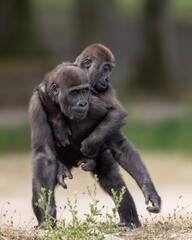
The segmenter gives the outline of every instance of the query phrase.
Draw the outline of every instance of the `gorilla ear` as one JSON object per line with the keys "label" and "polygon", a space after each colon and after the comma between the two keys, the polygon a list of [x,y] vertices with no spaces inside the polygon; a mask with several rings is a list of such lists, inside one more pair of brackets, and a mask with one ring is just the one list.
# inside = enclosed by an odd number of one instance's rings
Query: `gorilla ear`
{"label": "gorilla ear", "polygon": [[55,83],[53,83],[51,87],[51,91],[52,91],[54,95],[58,95],[58,85]]}
{"label": "gorilla ear", "polygon": [[83,64],[86,69],[89,69],[92,63],[92,60],[88,57],[84,60]]}
{"label": "gorilla ear", "polygon": [[77,57],[74,63],[81,68],[86,69],[88,70],[90,67],[92,63],[91,57],[90,59],[89,57],[83,58],[82,53],[81,55]]}

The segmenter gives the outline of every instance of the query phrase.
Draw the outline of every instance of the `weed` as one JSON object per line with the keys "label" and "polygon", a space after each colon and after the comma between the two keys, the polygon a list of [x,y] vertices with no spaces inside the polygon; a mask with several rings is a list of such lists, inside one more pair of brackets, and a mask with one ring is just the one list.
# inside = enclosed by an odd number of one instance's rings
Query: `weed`
{"label": "weed", "polygon": [[[115,205],[111,214],[107,214],[103,213],[103,207],[99,207],[99,201],[97,197],[96,181],[92,190],[87,186],[87,192],[91,199],[91,203],[89,205],[89,212],[84,215],[84,220],[80,219],[78,215],[78,201],[77,194],[75,194],[75,199],[72,203],[71,199],[67,199],[67,204],[65,209],[68,208],[72,218],[68,224],[65,219],[60,219],[57,224],[53,229],[50,224],[51,218],[49,215],[51,191],[47,192],[42,188],[41,196],[36,205],[45,211],[45,225],[46,230],[22,229],[14,228],[10,221],[8,225],[2,223],[0,230],[0,239],[8,240],[6,239],[20,240],[24,239],[29,240],[43,240],[47,239],[54,240],[99,240],[110,239],[110,237],[105,237],[109,234],[121,239],[140,240],[148,240],[157,239],[162,240],[181,239],[192,239],[192,212],[189,211],[185,217],[181,214],[187,209],[179,206],[179,201],[182,196],[180,196],[177,204],[172,213],[165,217],[160,214],[156,215],[151,215],[150,218],[145,218],[141,215],[142,227],[138,229],[134,229],[130,231],[123,231],[117,232],[115,228],[118,222],[116,215],[124,193],[124,189],[123,188],[119,194],[112,190]],[[4,212],[2,209],[1,214],[3,218]]]}
{"label": "weed", "polygon": [[69,223],[66,223],[66,219],[63,219],[57,222],[57,227],[52,228],[50,224],[52,220],[49,214],[50,210],[50,200],[52,192],[50,190],[47,194],[45,189],[42,188],[40,197],[36,205],[44,211],[45,215],[45,221],[44,226],[47,231],[46,235],[48,239],[53,239],[60,240],[64,238],[64,237],[69,240],[90,239],[95,239],[101,240],[105,239],[105,235],[113,233],[115,230],[115,226],[117,226],[117,213],[121,203],[125,189],[123,187],[119,194],[112,189],[112,197],[114,201],[115,205],[112,210],[111,214],[107,213],[103,222],[103,213],[102,210],[104,209],[99,207],[99,201],[97,198],[97,186],[96,188],[97,176],[92,190],[87,186],[87,193],[91,199],[91,203],[89,203],[89,213],[84,214],[85,219],[83,220],[78,217],[78,210],[77,203],[78,201],[76,193],[75,195],[75,199],[73,203],[71,201],[68,197],[67,202],[67,207],[71,215],[72,219]]}
{"label": "weed", "polygon": [[44,227],[49,230],[51,230],[53,225],[55,225],[55,219],[52,219],[52,218],[49,213],[50,213],[50,206],[52,191],[49,190],[48,193],[47,193],[45,188],[41,188],[41,192],[40,197],[36,203],[34,204],[38,207],[44,211],[45,215]]}

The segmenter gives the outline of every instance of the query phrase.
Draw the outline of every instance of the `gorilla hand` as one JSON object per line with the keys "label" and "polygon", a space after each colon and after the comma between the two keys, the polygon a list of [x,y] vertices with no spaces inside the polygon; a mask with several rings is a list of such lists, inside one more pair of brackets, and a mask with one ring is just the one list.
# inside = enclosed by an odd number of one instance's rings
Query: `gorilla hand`
{"label": "gorilla hand", "polygon": [[101,141],[98,141],[98,137],[95,137],[94,134],[92,134],[86,138],[81,144],[81,149],[80,149],[84,156],[89,157],[87,158],[92,158],[96,156],[98,152],[100,147]]}
{"label": "gorilla hand", "polygon": [[57,181],[59,185],[60,185],[65,189],[67,189],[67,185],[64,181],[64,177],[65,179],[66,177],[70,179],[74,178],[73,177],[73,176],[70,171],[71,170],[62,163],[59,163],[59,166],[57,174]]}
{"label": "gorilla hand", "polygon": [[[159,213],[161,209],[161,199],[157,193],[155,189],[151,184],[147,184],[145,182],[144,187],[144,189],[146,189],[144,192],[145,201],[146,205],[148,205],[150,201],[152,205],[153,206],[148,206],[146,209],[150,212],[155,213]],[[145,186],[147,185],[147,187]]]}
{"label": "gorilla hand", "polygon": [[65,147],[70,144],[69,137],[69,136],[73,135],[72,134],[70,130],[65,123],[64,125],[63,123],[63,119],[61,123],[61,125],[59,121],[57,123],[58,126],[59,124],[62,126],[55,128],[54,134],[57,144],[58,147]]}
{"label": "gorilla hand", "polygon": [[81,165],[82,170],[87,171],[91,171],[95,168],[96,164],[96,160],[92,159],[83,159],[79,161],[78,160],[77,166],[80,166]]}

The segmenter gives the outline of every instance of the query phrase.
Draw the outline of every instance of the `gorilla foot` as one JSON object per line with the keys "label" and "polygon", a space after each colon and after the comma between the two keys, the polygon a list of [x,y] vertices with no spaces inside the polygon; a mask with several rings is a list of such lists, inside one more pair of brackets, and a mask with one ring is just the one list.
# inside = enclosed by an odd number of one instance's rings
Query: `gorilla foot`
{"label": "gorilla foot", "polygon": [[48,227],[55,228],[56,226],[56,218],[54,221],[53,219],[48,222],[50,223],[46,223],[50,226],[46,226],[45,222],[43,222],[39,223],[36,227],[35,225],[35,229],[42,229],[46,230]]}
{"label": "gorilla foot", "polygon": [[124,232],[129,231],[136,228],[140,228],[141,226],[140,222],[135,222],[137,223],[133,223],[123,224],[123,223],[116,227],[117,232]]}
{"label": "gorilla foot", "polygon": [[96,160],[92,159],[85,159],[78,161],[77,166],[81,166],[82,170],[87,171],[93,171],[94,167],[95,169],[96,164]]}

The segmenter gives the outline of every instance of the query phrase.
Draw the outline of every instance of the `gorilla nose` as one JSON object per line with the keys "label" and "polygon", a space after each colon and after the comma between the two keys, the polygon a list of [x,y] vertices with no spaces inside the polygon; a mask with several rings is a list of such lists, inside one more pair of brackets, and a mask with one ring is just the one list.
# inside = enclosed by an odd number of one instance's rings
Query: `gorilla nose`
{"label": "gorilla nose", "polygon": [[82,101],[78,103],[78,106],[83,108],[89,103],[86,101]]}
{"label": "gorilla nose", "polygon": [[107,76],[106,78],[105,76],[105,81],[108,82],[109,82],[110,78]]}

